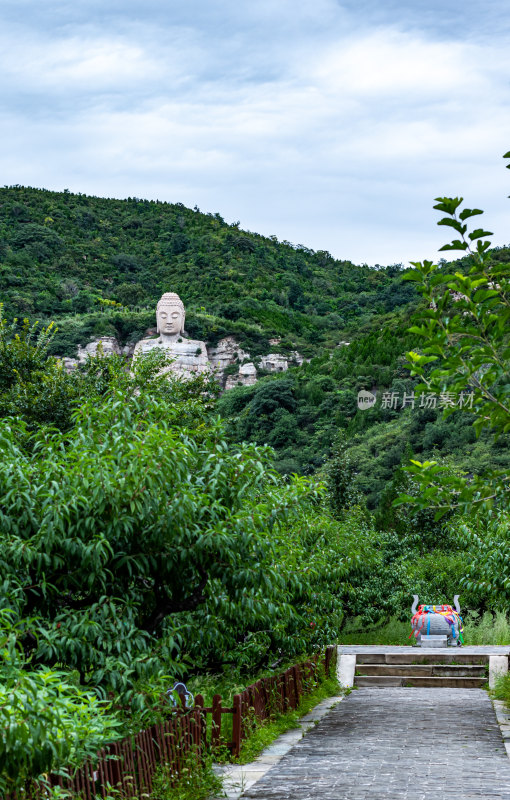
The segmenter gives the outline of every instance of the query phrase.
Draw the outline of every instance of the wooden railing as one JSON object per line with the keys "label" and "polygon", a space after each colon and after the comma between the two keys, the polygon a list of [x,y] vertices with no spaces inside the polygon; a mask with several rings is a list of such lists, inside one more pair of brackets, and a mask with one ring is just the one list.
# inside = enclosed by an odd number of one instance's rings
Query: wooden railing
{"label": "wooden railing", "polygon": [[[223,707],[220,695],[214,695],[211,707],[205,707],[203,697],[197,694],[193,709],[180,708],[174,709],[170,718],[139,733],[109,745],[100,751],[95,763],[87,763],[69,778],[53,775],[49,777],[49,784],[67,789],[74,797],[89,800],[108,794],[108,786],[116,788],[122,798],[140,798],[151,793],[153,777],[158,764],[165,764],[169,772],[169,779],[172,784],[177,782],[185,762],[190,757],[196,760],[198,769],[206,749],[211,748],[213,753],[222,747],[227,747],[235,758],[239,756],[243,742],[257,722],[264,721],[288,710],[297,708],[302,697],[317,687],[323,671],[328,677],[334,664],[336,647],[327,647],[324,654],[289,668],[279,675],[261,679],[234,696],[232,707]],[[37,786],[27,791],[18,791],[7,796],[6,800],[45,800],[47,794],[44,786]]]}

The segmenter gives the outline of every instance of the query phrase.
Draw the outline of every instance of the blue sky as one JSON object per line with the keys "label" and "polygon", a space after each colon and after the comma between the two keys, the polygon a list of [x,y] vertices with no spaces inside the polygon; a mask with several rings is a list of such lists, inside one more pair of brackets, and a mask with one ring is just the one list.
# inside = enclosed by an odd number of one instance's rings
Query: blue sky
{"label": "blue sky", "polygon": [[108,1],[2,0],[0,29],[1,135],[0,164],[3,184],[20,184],[113,197],[138,196],[185,203],[241,223],[241,227],[318,249],[358,262],[388,264],[436,257],[446,229],[436,227],[432,200],[439,195],[463,195],[468,205],[485,209],[484,223],[496,244],[509,243],[510,176],[501,157],[510,147],[510,17],[504,0],[378,0],[257,0]]}

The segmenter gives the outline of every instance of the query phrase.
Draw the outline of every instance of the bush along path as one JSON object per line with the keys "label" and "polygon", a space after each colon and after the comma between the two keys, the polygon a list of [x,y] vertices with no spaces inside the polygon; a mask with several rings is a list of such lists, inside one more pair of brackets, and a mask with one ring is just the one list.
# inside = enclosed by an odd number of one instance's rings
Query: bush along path
{"label": "bush along path", "polygon": [[[243,744],[257,727],[289,711],[297,709],[303,698],[311,694],[324,680],[334,673],[337,647],[329,646],[322,655],[317,654],[307,661],[293,666],[278,675],[261,679],[234,696],[232,707],[223,707],[220,695],[214,695],[212,707],[205,707],[202,695],[197,695],[193,708],[185,708],[182,696],[183,707],[174,709],[166,720],[138,733],[106,746],[99,751],[97,759],[88,761],[71,776],[51,775],[24,787],[22,800],[41,800],[50,796],[78,798],[85,800],[109,797],[113,789],[115,797],[129,799],[147,796],[158,796],[162,780],[169,789],[188,779],[189,771],[199,771],[210,762],[209,756],[227,751],[235,758],[239,756]],[[11,793],[4,800],[19,800],[20,794]]]}

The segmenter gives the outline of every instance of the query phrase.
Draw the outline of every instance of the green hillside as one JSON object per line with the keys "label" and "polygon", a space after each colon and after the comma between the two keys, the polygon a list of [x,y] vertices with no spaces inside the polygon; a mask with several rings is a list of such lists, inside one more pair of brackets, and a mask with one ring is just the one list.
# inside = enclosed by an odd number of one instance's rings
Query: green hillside
{"label": "green hillside", "polygon": [[[442,408],[420,408],[419,396],[403,407],[404,395],[412,395],[416,381],[410,379],[403,353],[417,344],[406,331],[408,324],[402,322],[361,334],[350,345],[313,359],[310,363],[291,370],[283,376],[272,376],[259,381],[255,386],[232,389],[219,399],[219,409],[230,421],[231,433],[237,441],[250,440],[275,447],[277,468],[284,473],[296,472],[310,474],[320,470],[331,453],[335,440],[343,441],[354,470],[353,485],[366,496],[369,508],[375,509],[388,489],[399,466],[414,455],[420,460],[441,458],[469,473],[510,466],[510,435],[503,436],[494,444],[485,433],[477,440],[470,415],[459,409],[446,420],[442,419]],[[377,404],[369,410],[358,410],[357,394],[362,388],[377,394]],[[384,394],[395,397],[395,408],[385,407]]]}
{"label": "green hillside", "polygon": [[[376,270],[333,259],[326,251],[317,252],[240,230],[239,225],[229,225],[218,215],[204,214],[181,205],[135,199],[114,200],[19,187],[0,189],[0,276],[6,316],[21,315],[58,319],[61,332],[68,331],[67,339],[56,340],[70,352],[83,337],[115,331],[123,341],[137,338],[148,325],[154,324],[154,305],[164,291],[178,291],[187,309],[187,327],[191,335],[212,340],[230,332],[244,335],[248,344],[267,349],[267,338],[282,337],[281,350],[298,346],[309,356],[337,343],[378,317],[416,302],[414,288],[402,282],[399,267]],[[113,309],[100,300],[116,301],[131,313],[111,316],[106,321],[101,311]]]}
{"label": "green hillside", "polygon": [[[277,468],[282,472],[315,473],[327,461],[340,431],[354,462],[356,486],[368,497],[369,506],[375,509],[404,457],[438,455],[471,472],[479,466],[508,464],[508,441],[500,440],[496,446],[475,439],[468,415],[458,412],[444,422],[439,409],[382,408],[382,393],[412,393],[413,384],[405,367],[405,352],[417,344],[406,331],[419,300],[413,286],[403,280],[399,265],[376,269],[337,260],[324,250],[318,252],[241,230],[237,224],[228,225],[219,214],[206,214],[175,204],[136,199],[118,200],[18,187],[0,189],[0,290],[5,316],[57,321],[58,331],[52,344],[52,353],[73,356],[78,346],[99,335],[115,335],[122,344],[140,339],[155,322],[155,304],[164,291],[178,291],[187,309],[186,327],[190,336],[212,343],[231,333],[251,355],[298,350],[311,361],[280,376],[268,376],[253,387],[235,389],[222,396],[217,409],[229,420],[230,435],[235,439],[268,443],[275,448]],[[357,393],[361,388],[377,392],[379,402],[369,411],[357,410]],[[510,249],[495,250],[493,258],[510,261]],[[277,347],[268,341],[279,337]]]}

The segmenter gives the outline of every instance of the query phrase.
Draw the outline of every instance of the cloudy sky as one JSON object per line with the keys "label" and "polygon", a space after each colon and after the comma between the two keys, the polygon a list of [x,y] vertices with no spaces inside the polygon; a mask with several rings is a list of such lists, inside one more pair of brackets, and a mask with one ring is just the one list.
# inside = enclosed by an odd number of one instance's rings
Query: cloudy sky
{"label": "cloudy sky", "polygon": [[46,0],[2,0],[0,6],[1,184],[19,184],[105,196],[158,198],[221,214],[228,222],[239,220],[243,228],[320,249],[358,263],[387,264],[432,258],[445,239],[445,229],[435,227],[434,196],[459,195],[486,212],[483,222],[497,244],[509,243],[510,173],[504,169],[503,153],[510,149],[510,16],[506,0],[175,0]]}

